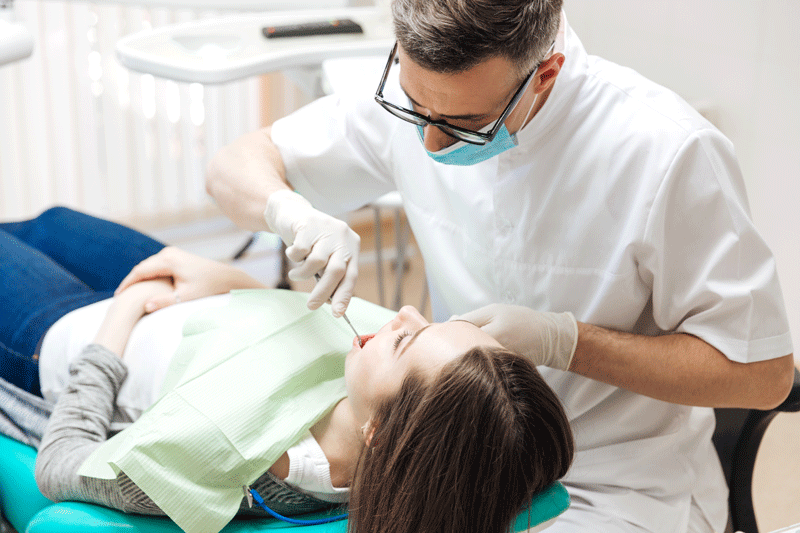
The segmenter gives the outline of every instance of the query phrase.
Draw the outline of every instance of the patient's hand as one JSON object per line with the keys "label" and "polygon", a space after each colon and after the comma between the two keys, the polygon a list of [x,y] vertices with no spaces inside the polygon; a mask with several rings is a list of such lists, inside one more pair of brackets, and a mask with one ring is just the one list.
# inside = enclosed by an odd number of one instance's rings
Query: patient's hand
{"label": "patient's hand", "polygon": [[146,307],[147,303],[154,299],[165,298],[174,298],[174,293],[175,287],[171,277],[162,277],[140,281],[130,285],[124,289],[115,293],[115,299],[124,302],[128,306],[138,310],[142,315],[150,312]]}
{"label": "patient's hand", "polygon": [[240,270],[232,266],[195,255],[175,247],[166,247],[158,253],[146,259],[133,268],[117,289],[117,294],[140,282],[157,278],[170,278],[172,282],[172,290],[161,294],[154,295],[145,302],[145,312],[152,312],[176,303],[213,295],[226,293],[234,289],[251,288],[263,288],[263,285]]}
{"label": "patient's hand", "polygon": [[116,294],[97,333],[93,342],[101,345],[118,355],[122,356],[130,334],[138,320],[146,313],[145,306],[150,299],[173,293],[172,278],[159,278],[141,281],[130,286]]}

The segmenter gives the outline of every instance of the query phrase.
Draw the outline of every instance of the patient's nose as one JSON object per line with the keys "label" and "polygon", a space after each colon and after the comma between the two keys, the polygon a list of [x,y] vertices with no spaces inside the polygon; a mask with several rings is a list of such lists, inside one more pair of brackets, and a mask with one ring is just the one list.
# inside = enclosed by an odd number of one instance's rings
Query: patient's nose
{"label": "patient's nose", "polygon": [[428,325],[428,321],[412,306],[405,306],[400,309],[396,318],[396,322],[398,323],[398,329],[401,327],[417,329]]}

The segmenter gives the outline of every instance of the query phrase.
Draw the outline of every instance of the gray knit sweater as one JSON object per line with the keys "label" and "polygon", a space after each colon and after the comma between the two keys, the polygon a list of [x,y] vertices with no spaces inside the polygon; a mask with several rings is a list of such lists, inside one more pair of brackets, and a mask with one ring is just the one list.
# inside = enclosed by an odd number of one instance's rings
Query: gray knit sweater
{"label": "gray knit sweater", "polygon": [[[127,375],[127,369],[122,359],[102,346],[93,344],[88,346],[70,366],[70,383],[56,404],[44,433],[38,453],[35,471],[36,481],[42,494],[54,501],[72,500],[96,503],[130,513],[157,515],[165,514],[122,472],[114,480],[103,480],[78,476],[77,471],[87,457],[108,437],[117,393]],[[259,492],[269,506],[278,513],[292,515],[328,508],[331,504],[301,493],[286,485],[268,471],[251,486]],[[251,510],[244,499],[239,514],[266,515],[265,511],[255,507]]]}

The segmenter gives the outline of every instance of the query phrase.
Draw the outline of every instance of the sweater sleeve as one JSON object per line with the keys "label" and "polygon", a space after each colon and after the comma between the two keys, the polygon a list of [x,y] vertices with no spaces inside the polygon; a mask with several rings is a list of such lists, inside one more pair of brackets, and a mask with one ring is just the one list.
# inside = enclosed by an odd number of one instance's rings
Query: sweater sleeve
{"label": "sweater sleeve", "polygon": [[122,359],[100,345],[93,344],[86,347],[79,357],[70,365],[70,382],[56,404],[44,433],[37,457],[35,472],[36,481],[42,494],[54,501],[74,500],[95,503],[129,512],[148,514],[163,514],[142,491],[123,474],[112,480],[103,480],[80,476],[76,473],[84,461],[95,449],[107,439],[113,415],[116,396],[127,375],[127,369]]}

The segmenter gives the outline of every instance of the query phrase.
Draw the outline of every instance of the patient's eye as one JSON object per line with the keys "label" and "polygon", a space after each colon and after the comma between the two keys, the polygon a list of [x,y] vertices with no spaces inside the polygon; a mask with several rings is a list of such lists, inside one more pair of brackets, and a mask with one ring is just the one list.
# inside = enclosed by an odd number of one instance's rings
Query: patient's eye
{"label": "patient's eye", "polygon": [[396,351],[402,339],[411,334],[412,333],[406,330],[398,335],[394,342],[394,350]]}

